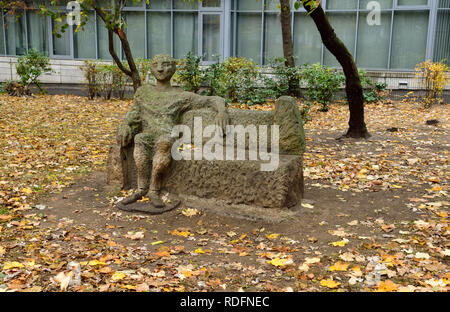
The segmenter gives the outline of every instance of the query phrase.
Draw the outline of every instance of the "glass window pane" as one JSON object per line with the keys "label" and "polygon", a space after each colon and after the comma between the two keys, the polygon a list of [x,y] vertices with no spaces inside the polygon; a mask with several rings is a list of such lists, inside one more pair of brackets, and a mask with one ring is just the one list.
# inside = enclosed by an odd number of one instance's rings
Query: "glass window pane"
{"label": "glass window pane", "polygon": [[52,34],[53,44],[53,55],[65,56],[69,56],[71,55],[70,46],[70,29],[66,27],[65,32],[58,31],[65,23],[66,22],[60,23],[58,23],[53,20],[52,21],[52,31],[57,31],[60,36],[59,38],[56,34]]}
{"label": "glass window pane", "polygon": [[327,3],[327,9],[356,9],[357,7],[358,0],[328,0]]}
{"label": "glass window pane", "polygon": [[398,4],[399,6],[402,5],[410,6],[413,5],[426,5],[428,4],[428,0],[398,0]]}
{"label": "glass window pane", "polygon": [[429,11],[395,12],[392,45],[391,68],[398,69],[413,69],[415,65],[421,62],[425,59],[426,47],[427,39],[428,21]]}
{"label": "glass window pane", "polygon": [[[328,17],[331,24],[333,26],[338,37],[345,45],[351,54],[353,55],[354,49],[355,40],[356,18],[356,13],[329,13]],[[325,65],[329,66],[333,66],[340,67],[340,65],[334,56],[325,48],[324,59]]]}
{"label": "glass window pane", "polygon": [[195,13],[174,13],[174,57],[178,59],[185,57],[190,50],[193,54],[198,54],[198,15]]}
{"label": "glass window pane", "polygon": [[439,11],[437,17],[436,31],[435,38],[434,61],[440,61],[446,59],[445,62],[450,65],[450,26],[449,28],[450,22],[450,11]]}
{"label": "glass window pane", "polygon": [[[123,14],[125,19],[126,25],[126,32],[127,36],[133,56],[133,57],[137,58],[138,57],[145,58],[146,43],[145,40],[145,12],[124,12]],[[125,56],[123,53],[123,59]]]}
{"label": "glass window pane", "polygon": [[74,25],[74,58],[96,58],[95,29],[95,16],[93,12],[89,12],[87,21],[83,28],[84,30],[80,28],[76,31],[77,27],[78,26]]}
{"label": "glass window pane", "polygon": [[319,33],[312,19],[304,13],[295,13],[294,30],[294,55],[297,57],[296,62],[298,64],[312,64],[321,62],[321,53],[322,41]]}
{"label": "glass window pane", "polygon": [[163,0],[150,0],[148,6],[147,4],[147,8],[152,9],[166,9],[170,10],[171,8],[171,1]]}
{"label": "glass window pane", "polygon": [[198,0],[174,0],[174,9],[179,9],[196,10],[198,7]]}
{"label": "glass window pane", "polygon": [[170,13],[150,12],[147,13],[148,41],[148,46],[149,58],[153,58],[155,55],[162,54],[171,54],[171,17]]}
{"label": "glass window pane", "polygon": [[266,64],[275,57],[283,57],[283,42],[282,37],[280,15],[278,14],[266,14],[265,19],[265,33],[264,56],[264,63]]}
{"label": "glass window pane", "polygon": [[361,12],[359,19],[358,41],[357,46],[357,66],[364,68],[388,68],[388,61],[391,20],[391,13],[382,13],[380,19],[380,25],[369,25],[367,22],[368,13]]}
{"label": "glass window pane", "polygon": [[146,3],[146,0],[128,0],[126,3],[126,7],[130,7],[137,8],[135,7],[141,8],[145,5],[143,4]]}
{"label": "glass window pane", "polygon": [[240,10],[261,10],[262,8],[262,1],[260,0],[241,0],[237,1],[237,9]]}
{"label": "glass window pane", "polygon": [[207,7],[213,7],[218,8],[216,7],[221,7],[221,2],[223,1],[219,0],[203,0],[202,3],[202,7],[206,8]]}
{"label": "glass window pane", "polygon": [[6,31],[7,53],[9,55],[22,55],[27,53],[26,48],[26,44],[25,37],[26,39],[25,30],[25,19],[23,15],[18,18],[18,21],[13,15],[6,15],[5,18],[6,28],[5,33]]}
{"label": "glass window pane", "polygon": [[257,63],[260,63],[261,57],[261,18],[261,14],[256,13],[239,13],[237,20],[237,56],[252,59]]}
{"label": "glass window pane", "polygon": [[[2,29],[0,33],[0,55],[5,55],[5,41],[3,29]],[[1,14],[0,16],[1,18]]]}
{"label": "glass window pane", "polygon": [[450,8],[450,0],[440,0],[439,3],[439,8]]}
{"label": "glass window pane", "polygon": [[34,49],[44,54],[48,55],[48,20],[46,16],[40,16],[37,12],[27,11],[27,22],[28,40],[28,44],[30,49]]}
{"label": "glass window pane", "polygon": [[219,14],[203,14],[203,32],[202,36],[203,60],[206,61],[215,61],[217,58],[213,55],[221,55],[220,42],[220,31],[221,27],[220,23],[221,23]]}
{"label": "glass window pane", "polygon": [[266,0],[265,3],[265,9],[268,10],[275,10],[279,11],[280,9],[280,4],[279,0]]}
{"label": "glass window pane", "polygon": [[[99,59],[112,60],[112,58],[109,52],[108,30],[107,30],[103,21],[101,18],[97,17],[97,24],[98,46],[98,55]],[[119,48],[119,41],[117,37],[114,33],[113,38],[114,38],[115,50],[116,54],[120,57]]]}
{"label": "glass window pane", "polygon": [[[388,9],[392,8],[393,0],[377,0],[377,1],[380,5],[382,9]],[[372,6],[367,7],[370,2],[373,2],[373,0],[360,0],[360,9],[368,9],[370,10],[374,7]]]}

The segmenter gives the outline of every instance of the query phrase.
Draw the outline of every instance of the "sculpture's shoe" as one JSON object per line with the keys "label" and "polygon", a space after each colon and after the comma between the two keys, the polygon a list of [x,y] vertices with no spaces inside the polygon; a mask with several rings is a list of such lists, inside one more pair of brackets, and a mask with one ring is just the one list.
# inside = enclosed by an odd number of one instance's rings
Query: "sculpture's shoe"
{"label": "sculpture's shoe", "polygon": [[162,200],[159,196],[154,194],[150,194],[150,202],[154,207],[159,208],[164,208],[165,206],[164,202]]}
{"label": "sculpture's shoe", "polygon": [[158,208],[152,205],[151,203],[147,202],[137,202],[133,204],[127,205],[123,205],[119,203],[116,206],[118,209],[129,212],[135,212],[144,213],[152,215],[156,215],[164,213],[172,210],[176,208],[177,208],[180,203],[179,199],[178,201],[174,202],[168,203],[164,206],[162,208]]}
{"label": "sculpture's shoe", "polygon": [[126,198],[119,202],[119,204],[124,205],[128,205],[136,202],[142,198],[147,192],[145,191],[137,191],[137,192],[130,196]]}

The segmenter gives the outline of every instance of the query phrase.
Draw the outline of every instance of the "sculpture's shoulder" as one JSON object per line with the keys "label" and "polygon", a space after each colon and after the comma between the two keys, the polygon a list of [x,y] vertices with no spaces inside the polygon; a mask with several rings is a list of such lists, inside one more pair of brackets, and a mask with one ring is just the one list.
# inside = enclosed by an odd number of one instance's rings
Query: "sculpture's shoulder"
{"label": "sculpture's shoulder", "polygon": [[157,91],[153,85],[149,84],[145,84],[138,88],[135,93],[134,98],[135,103],[142,103],[146,101],[150,101],[157,96],[158,91]]}

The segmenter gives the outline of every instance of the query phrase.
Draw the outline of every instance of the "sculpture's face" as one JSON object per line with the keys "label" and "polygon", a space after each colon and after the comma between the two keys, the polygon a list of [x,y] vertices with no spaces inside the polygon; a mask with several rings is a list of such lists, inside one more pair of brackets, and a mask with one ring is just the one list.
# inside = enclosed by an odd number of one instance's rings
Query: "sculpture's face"
{"label": "sculpture's face", "polygon": [[176,69],[175,63],[173,59],[169,56],[155,56],[152,62],[150,67],[151,71],[155,78],[159,81],[169,81],[175,73]]}

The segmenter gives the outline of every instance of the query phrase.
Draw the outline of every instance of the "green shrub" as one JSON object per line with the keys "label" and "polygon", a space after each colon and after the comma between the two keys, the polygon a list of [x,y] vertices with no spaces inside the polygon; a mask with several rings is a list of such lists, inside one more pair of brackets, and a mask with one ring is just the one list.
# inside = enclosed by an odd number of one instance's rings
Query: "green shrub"
{"label": "green shrub", "polygon": [[99,74],[99,92],[105,100],[111,99],[114,95],[122,100],[125,96],[126,88],[131,82],[130,78],[121,71],[116,64],[98,64]]}
{"label": "green shrub", "polygon": [[321,65],[319,63],[306,66],[301,70],[301,75],[302,79],[306,82],[307,86],[306,96],[311,100],[315,101],[323,105],[321,111],[328,111],[328,105],[331,100],[333,96],[338,90],[342,83],[344,82],[345,78],[343,74],[338,72],[336,69]]}
{"label": "green shrub", "polygon": [[200,68],[200,64],[201,58],[193,54],[189,51],[184,59],[179,60],[178,65],[176,81],[177,80],[185,91],[196,92],[200,89],[201,85],[204,80],[204,73]]}
{"label": "green shrub", "polygon": [[264,94],[263,90],[260,85],[262,78],[257,65],[251,60],[240,57],[227,58],[223,63],[216,63],[210,66],[206,69],[204,74],[205,80],[209,88],[208,95],[220,96],[226,98],[228,102],[238,102],[251,105],[258,103],[263,103],[267,98]]}
{"label": "green shrub", "polygon": [[385,91],[387,87],[387,83],[378,83],[380,82],[374,83],[363,69],[358,69],[359,74],[363,90],[364,102],[367,103],[377,102],[384,99],[382,95],[383,91]]}
{"label": "green shrub", "polygon": [[49,58],[43,54],[31,48],[26,55],[23,55],[18,58],[18,63],[16,66],[17,73],[20,78],[20,84],[26,89],[28,89],[30,85],[34,84],[38,87],[41,92],[45,92],[42,88],[39,78],[43,73],[51,72]]}
{"label": "green shrub", "polygon": [[85,60],[83,65],[79,67],[81,69],[88,84],[88,95],[91,100],[95,97],[99,95],[100,87],[99,85],[100,81],[100,75],[99,64],[97,61],[93,60]]}
{"label": "green shrub", "polygon": [[[272,76],[265,75],[264,80],[264,86],[268,97],[275,99],[281,96],[290,95],[290,91],[289,88],[290,84],[298,84],[298,90],[300,89],[299,83],[300,71],[300,67],[288,67],[285,65],[286,59],[282,57],[272,59],[269,63],[269,67],[273,70]],[[297,97],[301,95],[299,91],[298,92]]]}
{"label": "green shrub", "polygon": [[136,58],[135,61],[135,63],[141,79],[141,81],[143,84],[148,82],[149,74],[150,72],[151,60],[146,59],[142,58]]}

